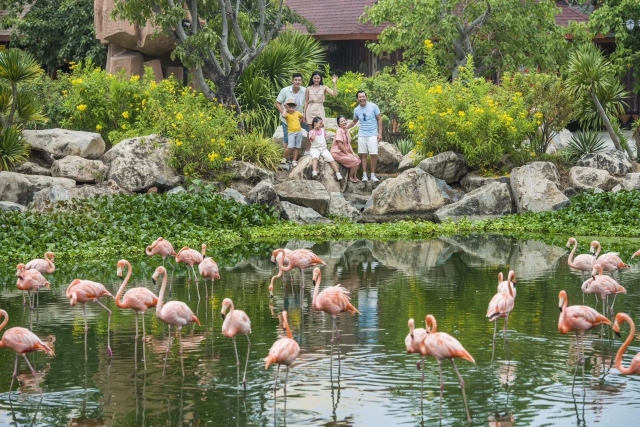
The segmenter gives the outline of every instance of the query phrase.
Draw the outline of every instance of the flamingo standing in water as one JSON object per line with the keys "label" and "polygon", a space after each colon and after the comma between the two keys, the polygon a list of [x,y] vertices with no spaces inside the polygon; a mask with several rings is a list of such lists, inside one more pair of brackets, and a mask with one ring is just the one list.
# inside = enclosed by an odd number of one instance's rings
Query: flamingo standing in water
{"label": "flamingo standing in water", "polygon": [[424,339],[426,337],[427,333],[426,329],[422,328],[415,328],[415,323],[413,317],[408,320],[409,333],[405,339],[405,344],[407,353],[410,354],[417,353],[421,355],[421,359],[416,364],[418,370],[422,369],[421,396],[421,398],[423,394],[424,376],[424,362],[426,354],[421,353],[420,344]]}
{"label": "flamingo standing in water", "polygon": [[508,274],[508,279],[504,282],[502,272],[498,272],[498,283],[497,292],[508,292],[506,293],[512,292],[515,299],[516,295],[516,274],[514,270],[510,270]]}
{"label": "flamingo standing in water", "polygon": [[[203,254],[195,250],[185,246],[175,255],[175,259],[177,263],[181,263],[187,265],[188,276],[188,280],[190,280],[189,269],[190,267],[194,275],[194,279],[197,283],[198,279],[195,272],[194,265],[199,265],[203,260]],[[206,246],[204,243],[202,246],[202,252],[206,251]]]}
{"label": "flamingo standing in water", "polygon": [[46,274],[51,274],[55,272],[55,266],[54,262],[55,256],[54,252],[46,252],[44,255],[44,259],[34,259],[30,261],[26,264],[26,269],[29,270],[33,269],[37,270],[41,273]]}
{"label": "flamingo standing in water", "polygon": [[[251,321],[244,311],[234,309],[234,305],[231,299],[225,298],[222,304],[221,315],[224,320],[222,327],[222,334],[227,338],[233,339],[234,348],[237,362],[238,369],[240,364],[236,342],[236,334],[245,335],[248,342],[248,347],[242,383],[246,390],[246,373],[251,345],[251,344],[248,334],[251,333]],[[229,311],[227,315],[227,310]]]}
{"label": "flamingo standing in water", "polygon": [[276,363],[277,365],[277,369],[274,386],[274,394],[277,389],[277,384],[280,366],[285,364],[286,368],[286,374],[284,388],[284,393],[286,397],[286,388],[289,372],[289,367],[293,364],[300,352],[300,348],[297,342],[293,338],[288,322],[288,315],[286,310],[282,312],[283,325],[287,334],[287,338],[280,338],[273,344],[265,361],[265,369],[268,369],[271,364]]}
{"label": "flamingo standing in water", "polygon": [[202,244],[202,254],[203,258],[202,262],[198,264],[200,276],[202,277],[205,287],[205,291],[208,293],[206,286],[206,280],[208,277],[211,281],[212,287],[212,296],[213,294],[213,281],[220,279],[219,269],[217,263],[210,257],[206,257],[206,244]]}
{"label": "flamingo standing in water", "polygon": [[160,255],[162,258],[163,266],[167,257],[174,257],[177,255],[172,246],[170,242],[166,240],[162,237],[158,237],[153,243],[145,248],[145,252],[147,256]]}
{"label": "flamingo standing in water", "polygon": [[618,350],[615,360],[615,365],[622,375],[640,374],[640,353],[637,353],[633,358],[629,367],[624,367],[622,364],[622,358],[628,347],[633,340],[636,331],[634,323],[630,316],[624,313],[617,313],[615,317],[615,321],[613,325],[613,330],[620,338],[620,324],[626,322],[630,325],[630,331],[628,337]]}
{"label": "flamingo standing in water", "polygon": [[614,300],[609,308],[613,316],[613,306],[615,302],[615,299],[618,293],[627,293],[626,289],[619,284],[614,278],[603,274],[603,269],[598,260],[593,266],[591,282],[588,280],[583,283],[582,288],[583,292],[588,293],[594,293],[600,296],[603,300],[603,313],[607,313],[607,307],[604,306],[608,301],[608,295],[614,295]]}
{"label": "flamingo standing in water", "polygon": [[169,337],[165,357],[165,368],[172,341],[171,326],[173,326],[177,329],[179,339],[182,375],[185,376],[184,369],[182,338],[181,331],[182,327],[194,322],[200,326],[200,322],[189,307],[185,303],[178,301],[172,301],[162,304],[167,283],[167,273],[165,267],[159,266],[156,269],[151,279],[155,285],[158,276],[163,275],[162,283],[156,306],[156,315],[161,321],[168,325],[169,331]]}
{"label": "flamingo standing in water", "polygon": [[568,241],[565,247],[569,248],[574,245],[571,251],[568,259],[568,263],[569,267],[579,270],[584,274],[585,271],[591,271],[593,263],[596,257],[590,254],[580,254],[574,257],[576,251],[578,246],[578,241],[572,237],[568,239]]}
{"label": "flamingo standing in water", "polygon": [[438,362],[440,374],[440,420],[442,417],[442,403],[444,386],[442,364],[442,360],[450,360],[459,379],[462,391],[468,421],[471,422],[470,414],[467,403],[465,389],[465,384],[455,363],[454,358],[462,358],[475,364],[475,360],[461,344],[459,341],[448,334],[443,332],[437,332],[437,323],[434,315],[427,315],[426,320],[427,329],[426,327],[427,334],[420,346],[420,351],[427,356],[433,356]]}
{"label": "flamingo standing in water", "polygon": [[325,288],[322,292],[318,293],[322,278],[322,274],[319,268],[315,267],[313,271],[313,280],[315,287],[312,302],[313,309],[317,311],[322,311],[332,316],[333,325],[331,342],[333,343],[337,331],[337,338],[340,339],[340,335],[337,328],[336,317],[339,314],[347,311],[354,315],[361,313],[350,303],[349,291],[339,284]]}
{"label": "flamingo standing in water", "polygon": [[18,279],[15,286],[22,291],[23,299],[23,305],[27,304],[26,303],[24,295],[24,291],[28,291],[30,309],[33,310],[34,306],[31,297],[31,292],[36,292],[37,303],[39,304],[39,289],[42,287],[50,288],[50,283],[45,278],[40,271],[36,269],[28,270],[24,264],[18,264],[16,275]]}
{"label": "flamingo standing in water", "polygon": [[[123,270],[127,268],[127,274],[118,291],[115,297],[115,302],[116,306],[122,309],[132,309],[135,314],[135,319],[136,329],[135,340],[137,341],[139,335],[138,320],[139,314],[142,314],[143,335],[142,342],[145,343],[146,332],[144,315],[149,308],[155,307],[158,301],[158,297],[153,292],[146,288],[142,287],[137,287],[129,289],[121,300],[120,299],[130,279],[132,272],[131,264],[127,260],[123,259],[117,262],[117,276],[123,277]],[[144,344],[143,349],[144,352]]]}
{"label": "flamingo standing in water", "polygon": [[513,284],[508,281],[508,292],[499,292],[494,295],[489,304],[486,316],[490,321],[494,321],[494,326],[493,345],[495,348],[495,337],[497,330],[497,320],[501,318],[504,319],[504,325],[503,334],[506,343],[507,341],[507,327],[509,314],[513,310],[515,299]]}
{"label": "flamingo standing in water", "polygon": [[591,252],[595,251],[594,260],[594,264],[597,263],[602,266],[603,271],[612,272],[616,271],[620,269],[629,268],[629,265],[625,264],[620,257],[618,253],[610,252],[600,255],[601,246],[598,241],[595,240],[591,242],[591,246],[590,248]]}
{"label": "flamingo standing in water", "polygon": [[94,302],[99,305],[108,312],[108,330],[107,353],[109,357],[112,357],[112,350],[110,346],[110,324],[112,315],[112,311],[100,302],[98,298],[109,297],[113,298],[113,295],[102,284],[88,280],[74,279],[66,290],[66,297],[70,299],[70,305],[74,306],[78,303],[82,303],[85,328],[85,360],[87,359],[86,348],[86,336],[88,329],[86,310],[86,302]]}
{"label": "flamingo standing in water", "polygon": [[[14,327],[5,331],[0,342],[0,348],[6,348],[14,350],[16,354],[15,363],[11,386],[18,373],[19,360],[19,356],[22,356],[29,367],[37,383],[37,377],[36,373],[25,354],[37,351],[42,351],[51,356],[55,356],[54,351],[44,343],[32,332],[26,328],[18,327]],[[0,325],[0,331],[6,326],[9,320],[8,313],[4,310],[0,309],[0,316],[4,316],[4,320]]]}
{"label": "flamingo standing in water", "polygon": [[[272,259],[278,259],[279,272],[276,276],[272,277],[272,284],[275,278],[281,277],[284,272],[290,271],[294,268],[298,268],[300,270],[301,282],[301,301],[302,299],[302,294],[304,287],[304,275],[303,270],[318,265],[326,265],[326,263],[310,250],[306,249],[298,249],[290,252],[288,256],[289,261],[287,265],[283,265],[287,257],[285,249],[276,249],[273,253]],[[270,296],[273,297],[273,293],[270,289]]]}

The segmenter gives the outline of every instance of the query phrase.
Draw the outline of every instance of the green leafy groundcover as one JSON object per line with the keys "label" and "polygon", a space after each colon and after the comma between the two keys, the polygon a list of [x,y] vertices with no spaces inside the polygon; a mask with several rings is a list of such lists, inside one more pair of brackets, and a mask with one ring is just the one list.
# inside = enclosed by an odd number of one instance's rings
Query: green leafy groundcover
{"label": "green leafy groundcover", "polygon": [[0,260],[15,262],[41,256],[47,249],[55,252],[58,259],[86,259],[121,256],[141,256],[146,245],[161,235],[173,242],[176,250],[185,245],[197,248],[204,242],[222,252],[248,245],[269,246],[295,239],[318,241],[363,239],[386,240],[411,240],[426,239],[444,235],[469,234],[497,234],[536,239],[562,246],[570,236],[592,236],[581,240],[583,247],[596,235],[609,250],[621,251],[626,259],[640,244],[640,240],[628,239],[621,241],[616,237],[640,237],[640,191],[622,191],[615,193],[585,193],[573,198],[571,206],[556,211],[505,216],[494,220],[448,222],[439,224],[423,221],[402,221],[380,224],[355,224],[337,219],[334,224],[300,225],[278,220],[272,210],[259,206],[245,206],[208,192],[192,194],[117,196],[73,201],[50,213],[34,213],[0,212]]}

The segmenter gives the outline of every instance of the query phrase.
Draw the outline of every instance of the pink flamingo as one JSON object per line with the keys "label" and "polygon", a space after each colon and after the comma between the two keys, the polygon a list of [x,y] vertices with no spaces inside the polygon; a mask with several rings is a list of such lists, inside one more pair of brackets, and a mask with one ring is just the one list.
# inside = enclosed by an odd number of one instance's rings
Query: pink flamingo
{"label": "pink flamingo", "polygon": [[[17,378],[19,362],[19,356],[22,356],[29,367],[37,383],[37,377],[36,373],[25,354],[37,351],[42,351],[51,356],[55,356],[54,351],[44,343],[32,332],[26,328],[18,327],[14,327],[5,331],[0,342],[0,348],[6,348],[14,350],[16,354],[14,369],[10,391],[13,383],[13,379]],[[4,310],[0,309],[0,316],[4,316],[4,320],[0,325],[0,330],[4,329],[9,320],[8,313]]]}
{"label": "pink flamingo", "polygon": [[599,263],[602,267],[603,271],[612,272],[616,271],[619,269],[629,268],[629,265],[625,264],[620,257],[618,253],[610,252],[603,254],[599,256],[601,246],[598,241],[595,240],[591,242],[591,252],[595,252],[594,259],[594,263]]}
{"label": "pink flamingo", "polygon": [[26,303],[24,295],[24,291],[28,291],[30,309],[33,310],[34,306],[31,297],[31,292],[36,292],[37,303],[39,306],[39,289],[42,287],[50,288],[50,283],[45,278],[39,270],[34,269],[28,270],[24,264],[18,264],[16,268],[17,268],[16,276],[18,276],[18,279],[16,283],[17,288],[22,291],[23,299],[23,305],[27,304]]}
{"label": "pink flamingo", "polygon": [[147,256],[161,255],[163,262],[163,267],[166,257],[174,257],[177,255],[172,246],[170,242],[166,240],[162,237],[158,237],[153,243],[145,248],[145,252]]}
{"label": "pink flamingo", "polygon": [[504,282],[502,272],[498,272],[498,283],[497,292],[508,292],[506,293],[512,292],[515,299],[516,295],[516,274],[514,270],[510,270],[508,274],[508,279]]}
{"label": "pink flamingo", "polygon": [[501,318],[504,319],[504,327],[503,332],[506,343],[507,341],[507,327],[509,314],[513,310],[515,301],[513,283],[509,282],[508,285],[508,292],[499,292],[494,295],[489,304],[486,316],[490,321],[494,321],[494,327],[493,344],[495,347],[495,337],[497,330],[497,320]]}
{"label": "pink flamingo", "polygon": [[442,417],[442,403],[444,386],[442,365],[442,361],[446,359],[450,360],[459,379],[462,391],[468,421],[471,422],[470,414],[467,403],[465,389],[465,384],[455,363],[454,358],[462,358],[475,364],[475,360],[461,344],[459,341],[448,334],[443,332],[437,332],[437,323],[434,315],[427,315],[426,320],[427,329],[427,334],[421,344],[421,352],[427,356],[433,356],[438,362],[440,374],[440,420]]}
{"label": "pink flamingo", "polygon": [[[289,262],[286,267],[284,264],[286,256],[286,251],[283,249],[276,249],[273,253],[272,258],[279,259],[278,263],[279,271],[277,275],[272,278],[272,282],[276,277],[281,277],[284,272],[290,271],[294,268],[298,268],[300,270],[301,282],[301,300],[302,298],[302,292],[304,288],[304,275],[303,271],[304,269],[319,265],[326,265],[326,263],[310,250],[306,249],[300,249],[292,251],[288,254]],[[273,293],[271,291],[269,296],[273,297]],[[284,254],[284,256],[279,256],[280,254]]]}
{"label": "pink flamingo", "polygon": [[353,315],[361,313],[351,304],[348,290],[344,288],[339,284],[334,286],[329,286],[319,293],[319,289],[322,278],[322,274],[319,268],[315,267],[313,271],[313,280],[315,287],[312,302],[313,309],[317,311],[322,311],[332,316],[333,325],[331,342],[334,341],[335,334],[337,331],[337,338],[340,339],[340,335],[337,327],[336,316],[341,313],[348,311]]}
{"label": "pink flamingo", "polygon": [[276,392],[280,366],[285,364],[286,368],[286,374],[284,388],[284,393],[286,396],[286,388],[289,372],[289,367],[293,364],[300,352],[300,348],[297,342],[293,338],[288,322],[288,316],[287,311],[282,311],[283,325],[287,334],[287,338],[280,338],[273,344],[265,361],[265,369],[268,369],[271,364],[276,363],[277,365],[277,369],[274,386],[274,393]]}
{"label": "pink flamingo", "polygon": [[624,313],[617,313],[615,317],[615,321],[613,325],[613,330],[620,338],[620,323],[628,322],[630,329],[628,337],[619,349],[616,355],[615,362],[616,368],[624,375],[640,374],[640,353],[637,353],[633,358],[629,367],[624,367],[622,364],[622,358],[628,347],[633,340],[636,331],[634,323],[630,316]]}
{"label": "pink flamingo", "polygon": [[169,338],[165,355],[165,366],[172,343],[171,326],[177,328],[179,340],[182,372],[183,377],[185,376],[184,369],[182,337],[181,331],[182,327],[194,322],[201,325],[199,320],[185,303],[178,301],[172,301],[162,304],[167,283],[167,273],[165,267],[159,266],[156,269],[151,279],[155,285],[158,276],[163,275],[162,283],[156,306],[156,316],[163,322],[168,325],[169,331]]}
{"label": "pink flamingo", "polygon": [[220,279],[219,269],[217,263],[210,257],[206,257],[206,244],[202,244],[202,256],[204,257],[201,263],[198,264],[200,276],[202,277],[205,285],[205,291],[208,292],[206,286],[206,280],[208,277],[211,281],[212,287],[212,296],[213,294],[213,281]]}
{"label": "pink flamingo", "polygon": [[[224,321],[222,327],[222,334],[227,338],[233,339],[234,347],[238,369],[240,364],[235,337],[239,334],[246,336],[248,343],[248,347],[242,383],[246,390],[246,374],[251,344],[248,334],[251,333],[251,321],[245,312],[241,310],[235,310],[234,305],[231,299],[225,298],[222,304],[221,314]],[[225,313],[229,310],[228,314]]]}
{"label": "pink flamingo", "polygon": [[625,288],[620,285],[615,279],[609,276],[603,275],[603,269],[598,260],[592,269],[592,280],[583,282],[582,289],[584,293],[594,293],[600,296],[603,300],[603,313],[608,312],[604,302],[608,302],[608,295],[614,295],[614,300],[609,308],[613,314],[613,306],[615,302],[615,299],[618,293],[627,293]]}
{"label": "pink flamingo", "polygon": [[[280,263],[280,259],[284,257],[284,264],[287,265],[289,264],[289,256],[292,250],[285,248],[281,249],[285,252],[278,252],[281,248],[276,248],[272,253],[271,262],[277,265]],[[270,296],[273,297],[273,283],[275,279],[280,276],[275,276],[271,278],[271,283],[269,288],[270,292]],[[293,293],[293,287],[291,271],[289,271],[289,277],[292,289]],[[284,290],[284,279],[283,277],[283,292]]]}
{"label": "pink flamingo", "polygon": [[30,261],[26,265],[26,269],[29,270],[33,269],[37,270],[41,273],[46,274],[51,274],[55,272],[55,267],[54,262],[55,256],[54,252],[46,252],[44,255],[44,259],[34,259]]}
{"label": "pink flamingo", "polygon": [[70,305],[75,306],[78,302],[82,304],[85,327],[85,360],[87,359],[86,348],[86,335],[88,331],[88,328],[86,312],[86,303],[91,302],[95,302],[108,312],[108,330],[107,353],[109,357],[112,357],[112,350],[110,346],[110,324],[112,315],[112,311],[100,302],[98,298],[109,297],[113,298],[113,295],[102,284],[88,280],[74,279],[65,291],[66,297],[70,299]]}
{"label": "pink flamingo", "polygon": [[121,297],[131,276],[132,272],[131,264],[127,260],[123,259],[117,262],[117,276],[123,277],[123,269],[127,268],[127,274],[118,291],[115,297],[115,302],[116,306],[122,309],[130,309],[134,311],[135,315],[136,329],[135,340],[137,341],[139,335],[138,322],[138,316],[142,313],[143,334],[142,341],[144,344],[146,336],[145,319],[144,315],[149,308],[155,307],[158,301],[158,297],[153,292],[146,288],[142,287],[137,287],[129,289],[121,300]]}
{"label": "pink flamingo", "polygon": [[571,251],[568,259],[568,263],[569,267],[579,270],[584,273],[586,271],[591,271],[593,262],[595,260],[595,256],[588,254],[583,254],[577,255],[574,259],[574,255],[576,251],[578,246],[578,241],[572,237],[568,239],[568,241],[565,247],[569,248],[574,245]]}
{"label": "pink flamingo", "polygon": [[426,337],[427,333],[426,329],[422,328],[415,328],[415,323],[413,317],[408,320],[409,333],[405,339],[405,344],[407,353],[410,354],[417,353],[421,355],[421,359],[416,364],[418,370],[422,369],[421,397],[423,395],[424,375],[424,362],[426,354],[421,353],[420,344],[424,339]]}
{"label": "pink flamingo", "polygon": [[[190,281],[189,269],[190,267],[194,275],[194,279],[197,283],[198,279],[195,272],[194,265],[199,264],[203,261],[203,254],[195,250],[185,246],[175,255],[175,259],[177,263],[182,263],[187,265],[188,277]],[[202,246],[202,252],[206,251],[206,246],[204,243]]]}

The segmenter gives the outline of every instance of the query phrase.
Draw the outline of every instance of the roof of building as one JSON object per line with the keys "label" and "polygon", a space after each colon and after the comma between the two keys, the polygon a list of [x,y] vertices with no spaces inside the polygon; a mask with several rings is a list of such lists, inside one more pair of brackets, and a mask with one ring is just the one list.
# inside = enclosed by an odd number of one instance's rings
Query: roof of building
{"label": "roof of building", "polygon": [[[14,31],[11,29],[0,29],[0,41],[9,41],[11,34]],[[18,17],[22,18],[30,11],[32,6],[31,4],[26,4],[21,13],[18,14]],[[1,20],[10,13],[8,10],[0,10],[0,20]]]}

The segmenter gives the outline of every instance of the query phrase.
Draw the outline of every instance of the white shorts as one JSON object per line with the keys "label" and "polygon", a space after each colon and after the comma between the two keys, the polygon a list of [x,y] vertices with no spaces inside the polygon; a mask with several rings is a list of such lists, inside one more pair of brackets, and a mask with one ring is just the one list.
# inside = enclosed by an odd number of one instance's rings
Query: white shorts
{"label": "white shorts", "polygon": [[313,160],[314,159],[318,159],[322,155],[323,159],[327,162],[333,162],[334,160],[329,150],[325,148],[323,149],[312,148],[314,147],[310,148],[310,154]]}
{"label": "white shorts", "polygon": [[358,154],[365,154],[378,155],[378,149],[379,145],[378,141],[377,136],[366,137],[362,137],[358,136]]}

